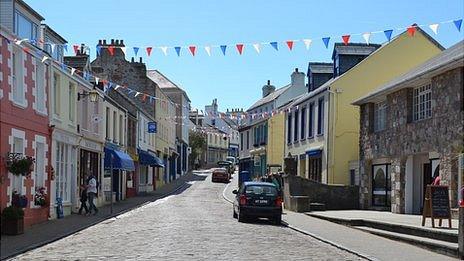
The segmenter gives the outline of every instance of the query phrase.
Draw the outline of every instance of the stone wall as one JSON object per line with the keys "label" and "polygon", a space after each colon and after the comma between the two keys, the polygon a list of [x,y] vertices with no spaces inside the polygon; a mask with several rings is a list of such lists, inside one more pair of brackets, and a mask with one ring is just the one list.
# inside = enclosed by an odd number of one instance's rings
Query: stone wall
{"label": "stone wall", "polygon": [[457,205],[457,192],[458,156],[463,150],[463,127],[464,123],[463,100],[463,79],[464,69],[460,67],[446,72],[432,78],[432,118],[415,122],[412,121],[412,97],[413,87],[402,89],[387,96],[387,112],[386,129],[379,132],[373,132],[373,104],[365,104],[360,107],[360,165],[361,185],[360,200],[362,208],[368,208],[371,204],[372,178],[371,167],[373,159],[386,158],[390,159],[392,170],[391,176],[392,194],[392,211],[396,213],[404,213],[405,165],[407,156],[423,153],[435,152],[440,155],[440,173],[442,184],[450,186],[451,203],[453,207]]}
{"label": "stone wall", "polygon": [[334,185],[330,185],[317,182],[297,176],[291,175],[284,176],[284,200],[288,206],[298,205],[291,201],[302,196],[309,197],[309,202],[314,203],[324,203],[327,210],[359,209],[359,186]]}

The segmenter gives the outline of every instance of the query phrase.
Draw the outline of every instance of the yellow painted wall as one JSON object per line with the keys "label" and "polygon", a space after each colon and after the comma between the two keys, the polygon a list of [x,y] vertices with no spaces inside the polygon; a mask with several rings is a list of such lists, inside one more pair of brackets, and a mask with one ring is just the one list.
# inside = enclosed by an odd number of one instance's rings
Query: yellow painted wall
{"label": "yellow painted wall", "polygon": [[284,157],[285,149],[285,134],[284,136],[285,128],[285,114],[280,113],[275,115],[268,119],[268,130],[267,153],[267,164],[279,164],[283,166]]}
{"label": "yellow painted wall", "polygon": [[351,105],[353,101],[375,90],[382,85],[405,73],[427,60],[441,52],[439,48],[424,35],[418,31],[414,37],[410,37],[407,33],[403,33],[388,44],[382,47],[344,74],[337,80],[331,84],[330,89],[335,92],[338,88],[342,93],[331,94],[330,98],[329,121],[329,140],[330,138],[329,151],[329,183],[342,184],[349,184],[349,161],[359,159],[359,108]]}
{"label": "yellow painted wall", "polygon": [[[49,99],[48,101],[50,105],[50,115],[52,115],[52,124],[59,129],[65,130],[71,133],[77,133],[76,128],[78,120],[77,117],[77,100],[78,82],[68,73],[63,72],[62,70],[56,67],[52,67],[51,74],[50,73],[51,85]],[[59,94],[56,101],[57,105],[55,108],[55,94]],[[55,86],[59,89],[56,93]],[[72,86],[72,91],[70,90],[70,86]],[[57,82],[55,85],[55,78]],[[55,74],[58,77],[54,77]]]}

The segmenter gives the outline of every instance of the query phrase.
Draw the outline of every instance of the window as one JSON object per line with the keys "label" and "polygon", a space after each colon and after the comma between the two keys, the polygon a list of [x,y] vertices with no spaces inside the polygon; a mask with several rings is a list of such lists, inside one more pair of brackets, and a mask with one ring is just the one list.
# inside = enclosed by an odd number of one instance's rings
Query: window
{"label": "window", "polygon": [[113,111],[112,124],[113,122],[113,131],[112,138],[113,142],[116,142],[117,134],[117,115],[116,111]]}
{"label": "window", "polygon": [[247,139],[246,142],[246,146],[248,150],[249,148],[249,131],[247,131],[246,134],[247,138],[246,136]]}
{"label": "window", "polygon": [[312,156],[309,157],[309,179],[314,181],[321,182],[322,180],[322,159],[321,155],[319,155],[314,157]]}
{"label": "window", "polygon": [[35,100],[36,105],[36,109],[37,111],[42,113],[46,113],[46,105],[45,96],[46,98],[45,89],[45,67],[43,63],[37,60],[36,65],[36,79],[35,83],[36,91],[35,97],[36,101]]}
{"label": "window", "polygon": [[432,94],[431,88],[431,84],[427,84],[427,85],[417,88],[414,89],[413,98],[413,113],[414,121],[418,121],[429,118],[432,116],[431,96]]}
{"label": "window", "polygon": [[54,110],[54,114],[58,116],[60,115],[60,102],[61,98],[60,85],[60,77],[57,73],[53,73],[53,92],[54,96],[53,99]]}
{"label": "window", "polygon": [[317,133],[318,135],[322,135],[324,131],[324,98],[320,98],[318,101],[318,122]]}
{"label": "window", "polygon": [[56,165],[55,169],[56,177],[56,197],[61,198],[63,202],[70,202],[71,183],[71,179],[72,173],[75,169],[74,163],[75,153],[75,149],[72,148],[72,146],[61,142],[56,142]]}
{"label": "window", "polygon": [[45,167],[45,156],[46,158],[45,151],[45,144],[41,142],[36,142],[35,147],[35,187],[37,188],[44,187]]}
{"label": "window", "polygon": [[15,14],[15,32],[20,38],[27,39],[31,39],[38,40],[37,35],[38,29],[37,31],[38,26],[20,13],[20,12],[16,11]]}
{"label": "window", "polygon": [[107,106],[106,111],[106,140],[109,140],[109,136],[110,130],[109,131],[110,125],[110,110]]}
{"label": "window", "polygon": [[298,131],[299,125],[298,127],[299,122],[298,122],[299,120],[298,115],[299,117],[299,112],[297,109],[294,113],[294,130],[293,141],[297,141],[298,139]]}
{"label": "window", "polygon": [[291,111],[288,115],[287,124],[287,143],[291,143],[292,139],[291,138],[292,130],[291,126],[292,128],[292,118]]}
{"label": "window", "polygon": [[374,131],[376,131],[376,132],[384,130],[386,127],[386,102],[384,101],[385,102],[376,103],[374,106]]}
{"label": "window", "polygon": [[[99,126],[101,119],[100,121],[99,104],[98,102],[93,102],[93,116],[91,117],[98,117],[96,122],[95,120],[92,121],[94,126],[94,133],[98,134],[99,132]],[[86,120],[87,118],[87,122],[88,120],[88,116],[87,116]],[[88,102],[88,99],[85,100]]]}
{"label": "window", "polygon": [[382,165],[373,165],[372,170],[372,205],[377,206],[390,206],[391,200],[391,188],[390,184],[391,180],[390,173],[390,167],[387,163]]}
{"label": "window", "polygon": [[123,144],[123,117],[121,114],[119,117],[119,143],[122,144]]}
{"label": "window", "polygon": [[70,82],[69,84],[69,88],[68,101],[69,105],[68,116],[70,121],[73,122],[75,121],[75,107],[76,103],[75,90],[75,84],[74,84]]}
{"label": "window", "polygon": [[306,134],[306,129],[305,131],[306,123],[306,107],[303,107],[301,111],[301,120],[300,127],[301,125],[300,135],[300,139],[302,139],[302,140],[306,138],[305,136]]}
{"label": "window", "polygon": [[13,65],[12,74],[13,85],[12,88],[13,88],[12,93],[12,101],[17,104],[24,105],[25,105],[25,91],[23,71],[23,54],[22,50],[16,50],[16,47],[12,54],[12,67]]}
{"label": "window", "polygon": [[308,130],[309,132],[308,137],[311,138],[314,136],[314,103],[310,103],[309,108],[309,113]]}

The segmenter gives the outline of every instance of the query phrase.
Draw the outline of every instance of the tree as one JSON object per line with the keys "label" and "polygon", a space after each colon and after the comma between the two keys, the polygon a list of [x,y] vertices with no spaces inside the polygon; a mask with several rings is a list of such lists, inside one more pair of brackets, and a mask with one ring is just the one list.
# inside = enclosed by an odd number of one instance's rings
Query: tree
{"label": "tree", "polygon": [[189,133],[189,145],[191,148],[191,156],[189,157],[191,161],[190,163],[193,167],[194,165],[197,158],[200,165],[201,166],[202,164],[201,157],[206,151],[207,142],[205,134],[199,131],[194,131],[190,130]]}

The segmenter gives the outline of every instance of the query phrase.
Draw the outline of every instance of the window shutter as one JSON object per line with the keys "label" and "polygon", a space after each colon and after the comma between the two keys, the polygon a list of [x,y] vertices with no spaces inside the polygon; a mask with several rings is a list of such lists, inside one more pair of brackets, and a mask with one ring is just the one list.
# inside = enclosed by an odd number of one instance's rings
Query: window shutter
{"label": "window shutter", "polygon": [[407,123],[409,123],[413,122],[413,93],[414,89],[413,88],[410,88],[406,89],[406,107],[407,119]]}

